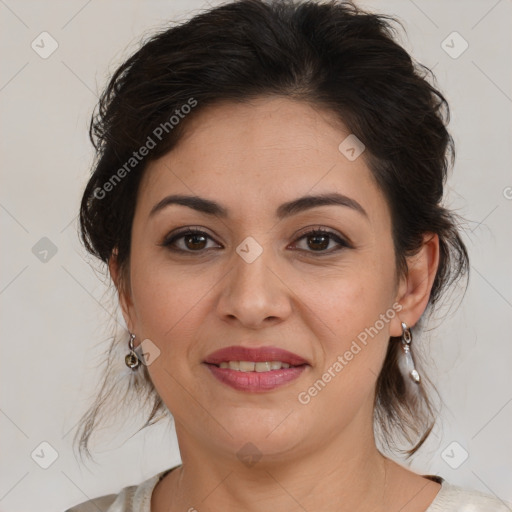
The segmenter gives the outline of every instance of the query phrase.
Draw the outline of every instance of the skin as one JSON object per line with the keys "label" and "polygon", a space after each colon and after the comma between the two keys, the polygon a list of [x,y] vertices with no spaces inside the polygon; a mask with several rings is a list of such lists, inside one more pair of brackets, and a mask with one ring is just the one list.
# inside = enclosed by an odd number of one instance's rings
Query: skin
{"label": "skin", "polygon": [[[401,320],[414,327],[426,307],[439,259],[439,237],[425,233],[423,248],[410,261],[407,276],[396,276],[389,207],[362,156],[350,162],[337,148],[350,132],[329,112],[288,98],[259,98],[243,104],[221,103],[202,110],[189,122],[184,137],[172,151],[149,164],[139,189],[133,225],[130,264],[125,275],[119,271],[114,255],[109,264],[128,328],[136,334],[136,345],[149,338],[161,352],[148,369],[155,388],[173,415],[183,464],[159,482],[152,496],[152,510],[250,511],[383,511],[424,512],[441,486],[385,458],[376,448],[372,426],[374,387],[385,357],[389,337],[402,335]],[[299,378],[266,394],[237,391],[216,380],[202,363],[212,351],[231,345],[262,346],[274,345],[303,356],[311,364]],[[403,307],[306,406],[297,401],[298,394],[309,389],[361,333],[396,303]],[[278,221],[275,214],[279,205],[302,196],[337,191],[359,202],[368,216],[344,205],[319,206]],[[216,201],[229,210],[228,218],[203,214],[183,205],[171,205],[150,216],[153,206],[170,194],[196,195]],[[208,234],[207,245],[181,238],[173,244],[187,252],[179,253],[159,244],[173,231],[194,225]],[[310,247],[303,233],[320,226],[351,242],[349,247],[342,247],[333,239],[320,251]],[[264,251],[254,262],[248,264],[235,250],[248,235],[254,238]],[[262,459],[250,467],[242,463],[236,454],[248,441],[257,447]]]}

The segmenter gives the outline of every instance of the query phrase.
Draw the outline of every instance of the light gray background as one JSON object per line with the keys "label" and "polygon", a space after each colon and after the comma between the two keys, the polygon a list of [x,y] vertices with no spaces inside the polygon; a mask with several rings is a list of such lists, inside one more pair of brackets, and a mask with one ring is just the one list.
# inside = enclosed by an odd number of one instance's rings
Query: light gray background
{"label": "light gray background", "polygon": [[[112,430],[113,442],[97,455],[99,464],[80,467],[71,450],[72,429],[86,406],[99,376],[99,356],[108,334],[104,279],[92,269],[76,236],[76,214],[93,156],[87,133],[90,115],[109,74],[136,49],[139,39],[169,20],[183,20],[206,4],[201,1],[30,1],[0,0],[2,63],[0,81],[2,186],[0,196],[2,255],[0,282],[1,331],[1,377],[0,426],[1,430],[0,511],[58,511],[85,500],[134,484],[180,462],[176,441],[161,424],[127,439],[135,430]],[[465,236],[470,252],[472,277],[463,305],[420,342],[430,356],[430,373],[445,402],[439,428],[411,465],[421,474],[439,474],[452,483],[478,489],[512,501],[512,343],[509,326],[512,304],[512,274],[510,270],[512,189],[511,160],[511,37],[512,3],[508,1],[399,1],[359,3],[384,13],[399,15],[408,32],[401,40],[418,60],[434,68],[441,90],[447,95],[452,111],[451,129],[458,150],[447,203],[469,220]],[[48,31],[60,46],[48,59],[42,59],[30,46],[42,31]],[[444,51],[441,43],[455,30],[470,44],[467,50],[455,60]],[[59,457],[48,469],[42,469],[30,455],[45,440],[58,452]],[[46,262],[41,262],[31,250],[42,237],[50,238],[58,252]],[[459,443],[447,454],[455,461],[465,449],[470,457],[457,469],[452,469],[441,455],[452,442]]]}

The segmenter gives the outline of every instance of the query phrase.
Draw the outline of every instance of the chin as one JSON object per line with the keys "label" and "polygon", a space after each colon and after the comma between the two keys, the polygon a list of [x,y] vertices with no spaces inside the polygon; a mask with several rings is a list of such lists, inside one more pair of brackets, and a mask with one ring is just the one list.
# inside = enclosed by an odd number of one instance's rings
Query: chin
{"label": "chin", "polygon": [[303,422],[299,427],[294,421],[290,421],[293,413],[287,417],[290,411],[285,412],[279,411],[279,413],[265,414],[255,414],[250,418],[232,418],[224,424],[231,436],[224,437],[230,450],[234,450],[237,456],[244,456],[245,452],[249,455],[270,457],[274,455],[277,457],[295,450],[297,446],[304,443],[307,430]]}

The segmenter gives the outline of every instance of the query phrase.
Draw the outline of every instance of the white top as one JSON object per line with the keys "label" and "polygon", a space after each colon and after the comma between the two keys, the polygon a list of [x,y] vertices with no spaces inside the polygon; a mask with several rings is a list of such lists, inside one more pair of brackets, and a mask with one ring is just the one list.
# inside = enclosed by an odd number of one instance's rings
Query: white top
{"label": "white top", "polygon": [[[476,491],[464,489],[448,483],[440,476],[424,475],[428,478],[442,484],[441,487],[433,502],[424,512],[512,512],[512,503],[507,503],[493,496]],[[106,495],[78,504],[64,512],[151,512],[150,504],[153,490],[161,479],[174,468],[169,468],[151,477],[139,484],[125,487],[117,494]]]}

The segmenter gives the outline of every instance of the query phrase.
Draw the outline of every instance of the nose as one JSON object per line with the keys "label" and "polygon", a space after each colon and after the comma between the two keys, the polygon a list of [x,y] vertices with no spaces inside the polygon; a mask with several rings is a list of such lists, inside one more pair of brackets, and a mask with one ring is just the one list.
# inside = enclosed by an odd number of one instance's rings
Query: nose
{"label": "nose", "polygon": [[291,291],[275,269],[277,265],[270,248],[265,248],[255,260],[246,259],[235,252],[233,256],[232,270],[228,273],[223,281],[223,288],[217,304],[217,311],[223,320],[252,329],[258,329],[282,322],[289,316],[292,310],[292,304],[290,298]]}

